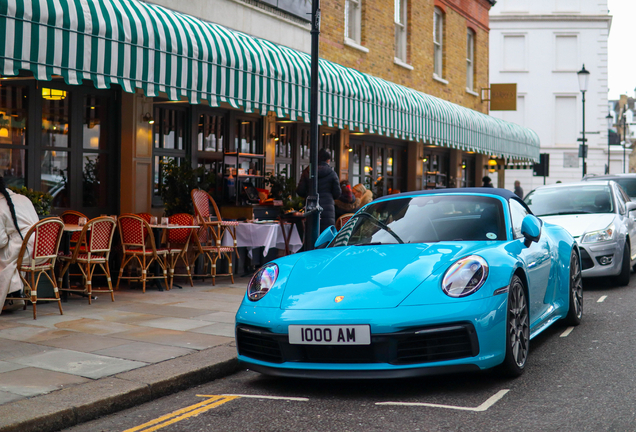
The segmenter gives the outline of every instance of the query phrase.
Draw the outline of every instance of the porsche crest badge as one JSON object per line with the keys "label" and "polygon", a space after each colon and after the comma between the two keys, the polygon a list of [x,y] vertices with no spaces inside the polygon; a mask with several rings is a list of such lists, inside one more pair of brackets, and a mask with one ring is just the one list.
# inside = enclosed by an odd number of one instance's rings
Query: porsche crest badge
{"label": "porsche crest badge", "polygon": [[337,303],[341,302],[344,298],[344,296],[338,296],[336,297],[335,298],[335,302]]}

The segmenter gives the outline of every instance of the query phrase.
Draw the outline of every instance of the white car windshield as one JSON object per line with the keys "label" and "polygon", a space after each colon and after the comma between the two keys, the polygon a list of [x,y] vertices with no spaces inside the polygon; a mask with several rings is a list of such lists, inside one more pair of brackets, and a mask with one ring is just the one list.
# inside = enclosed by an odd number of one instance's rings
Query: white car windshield
{"label": "white car windshield", "polygon": [[614,213],[614,203],[609,185],[578,185],[569,187],[540,188],[531,192],[524,200],[535,215],[540,216],[598,213]]}
{"label": "white car windshield", "polygon": [[502,204],[495,198],[480,196],[448,195],[432,195],[385,200],[369,204],[359,211],[341,230],[329,247],[355,245],[412,243],[424,243],[446,241],[475,241],[506,240],[506,235]]}

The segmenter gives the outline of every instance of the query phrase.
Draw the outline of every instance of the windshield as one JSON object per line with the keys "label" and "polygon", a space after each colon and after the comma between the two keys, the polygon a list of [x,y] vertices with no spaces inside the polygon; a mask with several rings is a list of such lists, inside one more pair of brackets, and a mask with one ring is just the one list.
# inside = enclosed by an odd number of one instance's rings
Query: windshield
{"label": "windshield", "polygon": [[570,187],[542,188],[532,191],[524,200],[535,215],[540,216],[596,213],[614,213],[614,205],[610,188],[608,185],[578,185]]}
{"label": "windshield", "polygon": [[621,178],[613,180],[616,182],[623,188],[629,197],[633,199],[636,198],[636,179],[634,178]]}
{"label": "windshield", "polygon": [[506,240],[504,217],[501,202],[495,198],[477,196],[447,195],[426,195],[416,197],[387,200],[369,204],[353,216],[337,235],[328,247],[334,247],[350,245],[422,243],[445,241],[473,241]]}

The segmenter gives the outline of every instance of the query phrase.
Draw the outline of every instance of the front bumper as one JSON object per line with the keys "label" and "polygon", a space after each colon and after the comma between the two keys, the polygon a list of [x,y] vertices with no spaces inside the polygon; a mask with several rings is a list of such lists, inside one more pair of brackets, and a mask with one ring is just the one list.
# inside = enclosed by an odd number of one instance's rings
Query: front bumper
{"label": "front bumper", "polygon": [[[236,318],[238,360],[250,369],[272,375],[308,378],[386,378],[407,377],[492,368],[501,363],[505,354],[505,328],[507,295],[502,294],[475,301],[461,301],[440,305],[399,307],[387,309],[347,310],[283,310],[275,308],[260,308],[252,304],[242,304]],[[370,324],[372,338],[370,346],[292,345],[288,343],[287,328],[288,324],[323,325],[341,325]]]}
{"label": "front bumper", "polygon": [[[622,264],[623,244],[618,241],[605,242],[594,244],[581,244],[580,239],[576,239],[581,252],[582,270],[582,277],[614,276],[620,274]],[[611,257],[611,263],[604,265],[601,264],[602,257]]]}

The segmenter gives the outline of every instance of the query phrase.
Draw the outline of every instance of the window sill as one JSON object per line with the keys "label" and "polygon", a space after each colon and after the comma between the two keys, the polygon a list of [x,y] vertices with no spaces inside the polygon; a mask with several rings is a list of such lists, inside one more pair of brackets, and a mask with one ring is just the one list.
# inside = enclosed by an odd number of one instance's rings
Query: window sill
{"label": "window sill", "polygon": [[527,73],[530,71],[526,70],[501,70],[500,73]]}
{"label": "window sill", "polygon": [[472,95],[476,97],[481,97],[479,96],[481,95],[476,92],[468,88],[466,88],[466,91],[467,93]]}
{"label": "window sill", "polygon": [[400,66],[409,70],[414,70],[414,68],[412,65],[408,64],[396,57],[394,57],[394,64]]}
{"label": "window sill", "polygon": [[352,39],[345,37],[344,40],[344,45],[366,53],[368,53],[369,49],[359,44]]}
{"label": "window sill", "polygon": [[433,74],[433,78],[434,80],[444,84],[447,85],[450,83],[446,80],[442,78],[435,74]]}
{"label": "window sill", "polygon": [[552,73],[575,73],[578,71],[574,70],[553,70]]}

